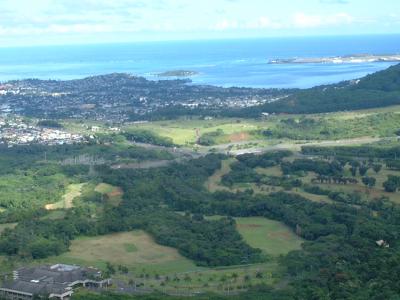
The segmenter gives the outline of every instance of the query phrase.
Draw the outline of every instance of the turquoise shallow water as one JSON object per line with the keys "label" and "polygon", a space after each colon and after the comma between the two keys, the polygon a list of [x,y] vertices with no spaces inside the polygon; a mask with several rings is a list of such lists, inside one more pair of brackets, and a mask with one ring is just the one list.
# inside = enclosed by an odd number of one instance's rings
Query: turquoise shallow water
{"label": "turquoise shallow water", "polygon": [[28,78],[53,79],[73,79],[115,72],[125,72],[147,77],[151,79],[159,79],[153,74],[170,70],[182,69],[196,71],[200,74],[191,78],[195,84],[209,84],[223,86],[238,86],[261,87],[290,88],[294,87],[303,88],[357,78],[388,67],[392,63],[319,64],[296,64],[274,65],[267,64],[269,59],[281,58],[338,56],[356,54],[400,54],[400,35],[378,36],[279,38],[240,40],[171,42],[156,42],[120,44],[57,46],[22,48],[0,48],[0,81]]}

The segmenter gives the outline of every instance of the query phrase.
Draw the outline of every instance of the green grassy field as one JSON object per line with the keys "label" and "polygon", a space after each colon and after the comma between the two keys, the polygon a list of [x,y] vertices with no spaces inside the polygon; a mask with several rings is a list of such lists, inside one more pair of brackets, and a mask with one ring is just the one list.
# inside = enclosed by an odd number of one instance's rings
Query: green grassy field
{"label": "green grassy field", "polygon": [[[237,229],[245,241],[252,247],[260,249],[266,254],[274,256],[278,256],[282,254],[286,254],[291,251],[300,249],[304,240],[295,234],[291,229],[281,222],[261,217],[236,217],[235,220],[237,224]],[[217,215],[205,217],[209,220],[217,220],[222,218],[224,216]]]}
{"label": "green grassy field", "polygon": [[250,265],[246,266],[238,266],[226,268],[222,268],[208,269],[174,274],[168,282],[164,278],[160,280],[151,279],[145,284],[161,292],[166,292],[173,293],[177,291],[198,292],[209,292],[218,293],[223,292],[226,294],[228,290],[235,293],[245,290],[254,285],[261,284],[275,285],[282,281],[282,269],[275,261],[270,263]]}
{"label": "green grassy field", "polygon": [[[94,266],[104,269],[107,262],[115,266],[122,265],[128,267],[130,274],[116,273],[114,277],[127,282],[132,281],[150,287],[155,290],[172,292],[176,290],[223,292],[228,288],[232,290],[244,290],[250,285],[263,283],[275,284],[281,281],[282,270],[276,261],[260,264],[213,268],[198,267],[190,260],[183,257],[174,249],[156,244],[150,236],[141,230],[137,231],[113,234],[96,237],[84,237],[73,241],[69,252],[64,254],[34,263],[59,263],[76,264],[88,266]],[[295,247],[287,244],[285,251]],[[278,226],[280,234],[285,230]],[[241,223],[246,223],[245,219]],[[275,240],[280,239],[275,236]]]}
{"label": "green grassy field", "polygon": [[[193,119],[189,120],[185,119],[151,122],[126,126],[125,129],[134,128],[138,128],[148,130],[162,136],[171,138],[175,144],[182,145],[193,145],[201,135],[208,133],[220,131],[222,133],[216,139],[216,144],[235,143],[240,143],[252,141],[269,140],[327,140],[348,139],[364,137],[378,138],[379,137],[395,136],[394,132],[400,127],[400,105],[387,108],[346,112],[321,114],[307,115],[281,115],[271,116],[266,119],[231,119],[227,118],[211,120]],[[273,130],[274,136],[264,136],[260,133],[266,130]]]}
{"label": "green grassy field", "polygon": [[233,119],[199,120],[201,119],[187,120],[180,120],[151,122],[142,124],[130,125],[126,128],[137,128],[149,130],[162,136],[171,138],[175,144],[182,145],[191,144],[195,143],[198,137],[205,133],[217,131],[218,129],[222,130],[224,134],[220,137],[220,142],[224,143],[244,141],[254,138],[251,134],[254,130],[260,129],[261,123],[257,121]]}
{"label": "green grassy field", "polygon": [[[125,266],[129,269],[129,274],[118,273],[113,276],[127,282],[132,280],[156,290],[171,292],[175,290],[196,291],[194,290],[217,292],[224,291],[228,288],[237,291],[245,289],[250,285],[263,283],[276,284],[282,280],[282,269],[275,260],[260,264],[212,268],[198,267],[192,261],[181,256],[176,249],[159,245],[146,233],[140,230],[136,230],[131,232],[119,233],[93,237],[82,237],[73,241],[69,252],[39,261],[35,261],[35,264],[56,263],[77,264],[87,266],[94,266],[106,270],[106,264],[110,263],[116,267],[120,265]],[[259,234],[261,239],[265,237],[271,239],[269,247],[267,242],[257,243],[252,246],[259,246],[268,253],[275,255],[282,254],[298,247],[299,241],[290,236],[288,229],[270,220],[259,220],[255,218],[238,218],[239,230],[249,242],[254,243],[254,238]],[[244,227],[255,225],[260,227],[253,233]],[[272,234],[272,230],[276,230],[276,235]],[[280,251],[275,247],[281,247]]]}
{"label": "green grassy field", "polygon": [[45,210],[68,209],[73,207],[73,200],[81,195],[81,193],[82,189],[85,184],[86,183],[81,183],[79,184],[70,184],[67,188],[66,193],[62,196],[62,200],[59,201],[55,203],[45,205]]}
{"label": "green grassy field", "polygon": [[253,247],[261,249],[264,252],[270,255],[276,256],[286,254],[291,251],[300,249],[303,241],[300,237],[293,233],[293,231],[282,223],[264,218],[258,217],[247,217],[245,218],[235,218],[238,230],[248,244]]}
{"label": "green grassy field", "polygon": [[161,273],[180,272],[196,268],[193,262],[181,256],[176,249],[159,245],[146,233],[138,230],[139,231],[112,234],[93,237],[82,237],[73,241],[70,247],[70,251],[59,256],[48,259],[45,261],[64,263],[71,263],[96,266],[104,269],[107,262],[116,265],[122,265],[134,270],[141,270],[145,268],[148,270],[156,270]]}

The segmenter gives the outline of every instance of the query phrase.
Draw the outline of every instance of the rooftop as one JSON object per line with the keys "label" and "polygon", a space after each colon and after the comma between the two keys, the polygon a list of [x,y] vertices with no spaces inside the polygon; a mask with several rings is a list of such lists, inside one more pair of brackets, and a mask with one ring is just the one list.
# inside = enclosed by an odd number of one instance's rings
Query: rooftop
{"label": "rooftop", "polygon": [[29,295],[40,294],[59,295],[72,294],[72,289],[76,284],[97,283],[102,283],[103,281],[100,270],[93,268],[87,268],[74,265],[57,264],[55,265],[49,265],[34,267],[21,268],[13,272],[13,280],[4,283],[0,290],[0,297],[2,291],[13,292],[15,293]]}

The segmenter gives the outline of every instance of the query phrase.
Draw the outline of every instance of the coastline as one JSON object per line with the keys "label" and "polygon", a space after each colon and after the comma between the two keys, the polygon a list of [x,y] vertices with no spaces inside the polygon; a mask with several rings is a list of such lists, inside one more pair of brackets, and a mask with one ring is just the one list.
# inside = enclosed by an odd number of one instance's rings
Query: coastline
{"label": "coastline", "polygon": [[357,55],[352,55],[329,57],[302,58],[277,59],[268,60],[268,64],[319,64],[330,63],[334,64],[357,63],[364,63],[387,62],[400,62],[400,54],[385,55],[355,54]]}

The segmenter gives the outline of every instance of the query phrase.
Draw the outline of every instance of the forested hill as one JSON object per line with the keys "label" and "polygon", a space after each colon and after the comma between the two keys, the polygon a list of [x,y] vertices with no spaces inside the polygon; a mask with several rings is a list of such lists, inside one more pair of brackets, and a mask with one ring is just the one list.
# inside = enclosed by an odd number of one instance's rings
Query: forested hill
{"label": "forested hill", "polygon": [[243,116],[259,116],[261,112],[278,113],[318,113],[381,107],[397,104],[400,104],[400,64],[388,68],[388,69],[371,74],[358,80],[347,81],[337,84],[321,86],[304,90],[300,90],[286,98],[275,102],[242,110],[240,114]]}

